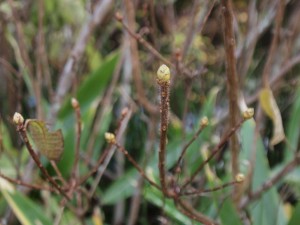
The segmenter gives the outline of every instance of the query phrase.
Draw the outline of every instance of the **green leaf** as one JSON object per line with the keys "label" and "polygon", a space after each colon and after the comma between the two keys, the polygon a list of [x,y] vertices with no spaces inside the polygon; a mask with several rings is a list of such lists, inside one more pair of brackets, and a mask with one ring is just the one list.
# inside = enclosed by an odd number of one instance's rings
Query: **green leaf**
{"label": "green leaf", "polygon": [[234,225],[243,225],[238,214],[234,205],[230,198],[227,198],[222,205],[222,206],[220,210],[220,216],[222,223],[222,224],[227,225],[227,224]]}
{"label": "green leaf", "polygon": [[59,160],[63,152],[64,146],[64,141],[61,130],[59,130],[52,132],[48,130],[44,121],[40,120],[32,119],[27,119],[25,125],[26,130],[30,135],[36,146],[40,152],[44,155],[50,160],[55,160],[55,161]]}
{"label": "green leaf", "polygon": [[[252,182],[252,190],[254,191],[261,187],[262,184],[272,176],[270,176],[271,172],[268,163],[267,158],[263,144],[260,136],[255,137],[255,122],[252,118],[244,123],[241,129],[241,133],[242,149],[240,153],[240,162],[246,162],[253,158],[254,150],[255,152],[255,163],[253,166],[254,172]],[[271,225],[275,224],[280,225],[286,225],[286,217],[283,210],[282,203],[277,192],[275,187],[272,187],[271,189],[265,192],[261,198],[249,205],[249,210],[252,216],[253,224],[258,224]],[[256,143],[255,147],[253,143]],[[275,216],[269,216],[271,215],[277,215]]]}
{"label": "green leaf", "polygon": [[[134,192],[134,185],[138,177],[138,172],[134,169],[130,170],[108,188],[104,192],[102,202],[105,204],[112,204],[125,198],[131,196]],[[178,139],[170,141],[167,146],[167,154],[166,158],[167,160],[167,168],[170,168],[177,160],[181,151],[182,140],[178,138]],[[200,115],[206,115],[211,116],[217,92],[217,89],[213,89],[210,93],[207,101],[203,107],[203,111],[201,111]],[[149,163],[147,167],[154,170],[155,175],[158,175],[157,165],[158,159],[158,155],[156,154],[149,159]],[[199,149],[199,145],[198,144],[191,146],[187,153],[187,160],[194,158],[198,158],[194,155]],[[190,133],[188,137],[192,137],[194,135]],[[198,154],[200,158],[200,154],[198,153]]]}
{"label": "green leaf", "polygon": [[[119,53],[115,53],[111,55],[106,57],[100,67],[89,75],[78,88],[78,90],[76,94],[76,98],[79,102],[82,116],[83,130],[82,135],[82,141],[81,143],[85,144],[88,130],[89,124],[93,121],[93,117],[96,111],[96,106],[94,102],[99,100],[103,95],[103,93],[106,88],[111,77],[118,59]],[[57,125],[62,126],[65,142],[65,149],[68,149],[68,151],[64,151],[62,158],[58,165],[63,175],[68,175],[72,167],[74,159],[75,126],[76,122],[74,116],[74,111],[71,105],[69,97],[65,102],[59,113],[58,118]],[[97,142],[97,146],[99,146],[100,142]],[[102,131],[102,125],[101,128]]]}
{"label": "green leaf", "polygon": [[[83,82],[79,87],[76,94],[76,98],[80,104],[82,111],[85,111],[95,99],[102,97],[102,94],[107,86],[110,79],[112,75],[117,62],[119,57],[119,53],[115,53],[105,58],[105,59],[98,69],[91,73]],[[70,98],[68,98],[64,105],[59,113],[59,119],[62,120],[74,113],[70,103]]]}
{"label": "green leaf", "polygon": [[13,189],[13,187],[6,181],[2,179],[0,179],[1,186],[1,192],[3,196],[20,222],[24,225],[34,225],[38,224],[49,225],[53,224],[53,222],[45,216],[44,212],[42,211],[42,207],[38,205],[32,201],[30,199],[19,192]]}
{"label": "green leaf", "polygon": [[292,108],[291,111],[288,122],[287,134],[287,138],[288,142],[291,147],[293,151],[289,148],[286,149],[286,156],[285,161],[287,161],[291,160],[294,156],[294,152],[297,148],[298,142],[299,144],[300,132],[300,126],[299,128],[300,120],[300,87],[299,87],[295,95]]}
{"label": "green leaf", "polygon": [[176,206],[175,206],[173,201],[169,199],[163,199],[162,193],[152,187],[150,188],[145,188],[145,192],[144,196],[146,200],[157,206],[161,208],[163,208],[164,212],[165,213],[171,218],[172,218],[178,222],[180,223],[178,224],[192,225],[201,224],[199,223],[194,221],[189,218],[177,210]]}
{"label": "green leaf", "polygon": [[300,217],[300,204],[298,201],[298,203],[294,209],[294,211],[292,216],[288,224],[289,225],[299,225]]}

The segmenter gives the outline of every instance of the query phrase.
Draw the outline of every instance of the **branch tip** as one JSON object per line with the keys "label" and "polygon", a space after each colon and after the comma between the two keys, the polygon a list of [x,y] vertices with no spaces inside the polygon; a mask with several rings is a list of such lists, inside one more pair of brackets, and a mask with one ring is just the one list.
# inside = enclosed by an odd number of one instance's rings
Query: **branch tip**
{"label": "branch tip", "polygon": [[251,119],[254,115],[254,109],[253,108],[249,108],[243,112],[243,118],[246,120]]}
{"label": "branch tip", "polygon": [[105,134],[105,138],[108,143],[111,144],[115,144],[116,143],[116,139],[114,134],[112,133],[106,132]]}
{"label": "branch tip", "polygon": [[162,64],[159,68],[157,72],[157,80],[158,84],[168,83],[170,80],[170,71],[169,67],[164,64]]}
{"label": "branch tip", "polygon": [[24,119],[22,115],[20,113],[16,112],[15,113],[13,117],[13,121],[15,124],[16,125],[22,125],[24,123]]}

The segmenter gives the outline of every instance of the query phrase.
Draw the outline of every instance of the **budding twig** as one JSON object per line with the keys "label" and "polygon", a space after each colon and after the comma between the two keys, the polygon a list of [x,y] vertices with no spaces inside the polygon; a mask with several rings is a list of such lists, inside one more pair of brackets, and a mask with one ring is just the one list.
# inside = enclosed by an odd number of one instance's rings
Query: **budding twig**
{"label": "budding twig", "polygon": [[207,117],[203,117],[205,118],[202,118],[200,123],[200,127],[196,133],[194,135],[191,140],[187,143],[186,144],[183,148],[181,152],[181,154],[178,160],[177,159],[176,167],[175,165],[176,172],[181,170],[180,169],[179,166],[188,148],[198,137],[203,130],[208,124],[208,120]]}
{"label": "budding twig", "polygon": [[165,160],[167,137],[167,133],[169,117],[169,98],[170,76],[170,69],[165,65],[161,65],[163,66],[160,66],[157,72],[157,82],[160,87],[160,101],[161,99],[160,112],[161,116],[160,121],[160,137],[159,158],[159,163],[158,165],[159,169],[160,181],[162,188],[163,193],[167,196],[168,196],[168,192],[166,183],[165,170]]}
{"label": "budding twig", "polygon": [[31,145],[27,136],[26,129],[24,125],[24,119],[21,114],[17,113],[15,113],[13,119],[13,120],[17,127],[17,130],[22,138],[24,142],[29,153],[33,159],[36,164],[39,168],[45,177],[54,187],[54,188],[58,190],[60,194],[62,194],[66,199],[71,200],[71,199],[61,188],[56,182],[49,174],[40,161],[37,155],[34,151]]}
{"label": "budding twig", "polygon": [[196,170],[188,180],[182,185],[181,189],[183,189],[193,181],[198,173],[202,170],[207,163],[215,156],[226,143],[231,136],[239,129],[242,124],[246,119],[242,119],[235,127],[231,128],[231,129],[222,139],[217,146],[213,149],[211,153],[206,160],[201,163]]}

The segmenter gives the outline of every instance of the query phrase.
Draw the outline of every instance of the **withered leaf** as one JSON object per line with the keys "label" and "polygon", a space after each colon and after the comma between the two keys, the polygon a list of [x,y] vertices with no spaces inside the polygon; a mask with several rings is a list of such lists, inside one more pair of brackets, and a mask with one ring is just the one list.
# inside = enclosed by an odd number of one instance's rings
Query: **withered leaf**
{"label": "withered leaf", "polygon": [[273,136],[270,143],[272,147],[273,146],[279,143],[285,139],[284,129],[283,128],[282,119],[279,108],[278,107],[276,101],[270,88],[265,88],[260,91],[260,101],[262,108],[264,111],[272,121],[273,123]]}

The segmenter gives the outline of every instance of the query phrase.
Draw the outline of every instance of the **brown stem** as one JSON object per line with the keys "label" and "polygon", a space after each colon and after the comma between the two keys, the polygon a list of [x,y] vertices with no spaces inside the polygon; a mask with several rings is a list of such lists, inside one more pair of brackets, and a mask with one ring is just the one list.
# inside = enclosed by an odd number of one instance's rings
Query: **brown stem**
{"label": "brown stem", "polygon": [[284,0],[280,0],[278,5],[277,14],[275,20],[275,32],[273,36],[267,59],[263,72],[262,76],[263,82],[263,86],[265,87],[269,87],[269,75],[271,71],[271,66],[275,55],[275,51],[277,47],[279,39],[281,24],[283,19],[284,7],[285,5]]}
{"label": "brown stem", "polygon": [[199,195],[206,193],[208,193],[218,191],[225,188],[236,184],[240,182],[236,181],[232,181],[227,183],[226,183],[216,187],[208,189],[196,190],[190,191],[186,191],[182,193],[180,193],[180,196],[184,196]]}
{"label": "brown stem", "polygon": [[109,0],[105,0],[96,2],[94,13],[82,27],[79,35],[67,61],[64,67],[57,86],[56,92],[53,103],[51,106],[49,118],[50,123],[53,123],[55,120],[58,112],[63,102],[64,97],[68,92],[71,86],[73,79],[75,75],[75,68],[78,63],[81,59],[84,53],[85,48],[88,42],[90,36],[94,30],[97,25],[102,22],[106,15],[109,11],[111,7],[113,1]]}
{"label": "brown stem", "polygon": [[29,153],[33,159],[36,164],[39,168],[45,177],[54,187],[54,188],[58,190],[60,194],[62,194],[66,199],[71,200],[71,199],[61,188],[56,182],[49,174],[40,161],[38,157],[34,151],[28,139],[25,128],[23,124],[21,124],[17,126],[17,129],[24,142]]}
{"label": "brown stem", "polygon": [[235,133],[237,129],[241,128],[240,127],[244,121],[245,120],[241,120],[239,123],[232,128],[231,129],[221,140],[217,146],[213,149],[211,153],[205,161],[203,161],[189,179],[182,185],[181,190],[185,190],[183,189],[188,185],[194,180],[196,176],[204,167],[220,150],[226,143],[231,136]]}
{"label": "brown stem", "polygon": [[296,154],[293,160],[292,160],[283,168],[273,177],[268,180],[264,183],[263,183],[259,189],[252,193],[251,193],[249,197],[242,201],[240,208],[243,209],[250,203],[258,199],[267,191],[271,188],[284,177],[290,172],[297,167],[300,163],[300,155],[298,152],[297,156]]}
{"label": "brown stem", "polygon": [[115,143],[115,145],[119,151],[120,150],[123,153],[132,164],[138,171],[143,178],[147,180],[150,184],[159,190],[161,190],[161,188],[153,181],[149,178],[147,176],[144,171],[132,157],[125,148],[121,146],[117,143]]}
{"label": "brown stem", "polygon": [[206,126],[200,126],[200,128],[198,130],[191,139],[188,143],[186,143],[181,152],[180,156],[177,161],[175,168],[176,168],[176,171],[180,169],[179,167],[182,160],[188,148],[198,137],[205,127]]}
{"label": "brown stem", "polygon": [[169,91],[170,83],[168,80],[167,82],[163,82],[159,83],[160,89],[160,96],[161,100],[160,111],[161,115],[160,122],[160,137],[159,158],[159,165],[158,163],[160,177],[160,181],[162,188],[163,193],[164,193],[167,197],[168,193],[166,182],[165,171],[165,162],[166,164],[165,156],[166,152],[167,134],[169,118]]}
{"label": "brown stem", "polygon": [[[132,73],[133,79],[137,92],[137,98],[139,102],[149,113],[153,114],[157,114],[158,111],[156,106],[154,105],[147,99],[141,76],[140,60],[138,50],[138,45],[137,41],[139,41],[132,35],[128,35],[129,42],[130,46],[130,52],[132,67]],[[123,0],[126,12],[127,25],[124,20],[121,20],[123,26],[127,28],[127,32],[131,31],[135,31],[135,11],[133,3],[133,1],[129,0]]]}
{"label": "brown stem", "polygon": [[45,190],[53,192],[56,190],[50,187],[42,186],[33,184],[29,184],[22,181],[23,180],[18,180],[8,177],[5,175],[1,173],[0,172],[0,177],[8,181],[8,182],[23,186],[27,187],[28,188],[39,190]]}
{"label": "brown stem", "polygon": [[80,153],[80,148],[81,132],[82,128],[81,119],[81,114],[79,102],[74,98],[71,99],[72,106],[75,111],[76,119],[76,139],[75,156],[75,160],[73,165],[72,174],[72,175],[75,180],[78,176],[79,174],[78,161],[79,163]]}
{"label": "brown stem", "polygon": [[195,210],[193,207],[183,200],[179,198],[174,198],[175,203],[178,207],[177,208],[184,214],[190,218],[204,224],[205,225],[217,225],[218,223],[214,221],[213,221],[209,218],[202,214],[196,211]]}
{"label": "brown stem", "polygon": [[[118,21],[122,23],[123,28],[127,31],[130,36],[131,36],[135,39],[157,58],[163,62],[164,63],[175,68],[177,66],[163,56],[150,44],[140,35],[136,33],[126,25],[121,14],[120,16],[120,13],[117,13],[115,16],[115,17]],[[191,76],[192,72],[190,71],[184,66],[183,69],[184,67],[183,73],[189,76]],[[153,112],[156,111],[153,107]]]}
{"label": "brown stem", "polygon": [[[103,123],[104,117],[108,110],[111,104],[113,94],[116,89],[116,86],[120,76],[123,63],[124,63],[125,54],[124,47],[122,47],[122,54],[121,58],[118,62],[114,70],[111,82],[110,83],[108,89],[105,93],[102,99],[97,106],[96,112],[94,118],[93,117],[92,127],[90,130],[89,139],[86,150],[87,159],[92,158],[93,152],[94,147],[95,149],[95,144],[99,133],[98,132],[100,129]],[[123,46],[125,45],[124,43]]]}
{"label": "brown stem", "polygon": [[[235,45],[235,40],[233,26],[233,13],[232,4],[231,0],[221,0],[222,7],[224,24],[223,25],[223,29],[224,41],[226,56],[226,67],[227,85],[227,89],[229,100],[229,126],[234,127],[238,122],[239,114],[238,99],[239,87],[238,78],[236,70]],[[239,146],[238,139],[236,134],[232,134],[230,142],[231,155],[232,159],[231,162],[232,174],[234,178],[239,172],[239,160],[238,162],[239,155]],[[238,201],[236,194],[235,197],[236,201]]]}

